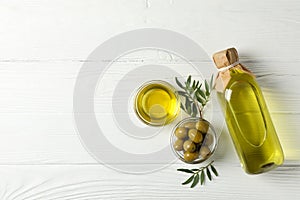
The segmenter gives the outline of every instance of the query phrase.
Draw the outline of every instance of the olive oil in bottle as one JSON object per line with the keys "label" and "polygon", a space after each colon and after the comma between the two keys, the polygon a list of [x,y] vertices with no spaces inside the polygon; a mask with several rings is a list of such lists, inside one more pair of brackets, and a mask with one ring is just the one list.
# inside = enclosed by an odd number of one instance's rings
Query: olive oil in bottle
{"label": "olive oil in bottle", "polygon": [[166,82],[162,81],[151,81],[142,85],[139,89],[136,95],[135,100],[135,111],[140,119],[145,123],[149,125],[158,126],[164,125],[169,123],[174,120],[179,113],[180,109],[180,104],[178,96],[175,88]]}
{"label": "olive oil in bottle", "polygon": [[257,83],[253,74],[241,64],[238,61],[238,55],[236,49],[232,48],[214,54],[213,58],[216,65],[220,71],[216,79],[216,88],[219,101],[223,110],[227,125],[229,131],[242,166],[248,174],[256,174],[268,171],[282,164],[284,159],[284,155],[267,107],[260,88]]}

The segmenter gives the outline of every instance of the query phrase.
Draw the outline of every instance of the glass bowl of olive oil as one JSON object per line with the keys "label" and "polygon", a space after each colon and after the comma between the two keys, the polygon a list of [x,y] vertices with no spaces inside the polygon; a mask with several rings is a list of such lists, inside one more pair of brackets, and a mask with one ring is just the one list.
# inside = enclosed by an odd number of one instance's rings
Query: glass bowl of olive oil
{"label": "glass bowl of olive oil", "polygon": [[180,102],[179,97],[176,90],[172,85],[167,82],[160,80],[154,80],[145,83],[138,89],[135,96],[134,105],[134,109],[137,115],[145,124],[155,126],[162,126],[168,124],[174,120],[178,115],[180,111]]}
{"label": "glass bowl of olive oil", "polygon": [[207,121],[203,119],[195,117],[191,117],[184,119],[177,124],[174,128],[171,135],[171,147],[174,153],[178,158],[184,162],[191,164],[195,164],[200,163],[205,161],[212,156],[216,148],[217,144],[217,136],[215,131],[212,125]]}

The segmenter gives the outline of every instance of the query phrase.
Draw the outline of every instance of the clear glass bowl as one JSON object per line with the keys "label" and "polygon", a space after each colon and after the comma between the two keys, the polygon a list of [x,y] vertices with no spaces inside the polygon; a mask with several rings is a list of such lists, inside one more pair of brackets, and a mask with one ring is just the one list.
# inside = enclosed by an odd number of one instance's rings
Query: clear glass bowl
{"label": "clear glass bowl", "polygon": [[195,117],[191,117],[182,120],[173,128],[170,141],[171,143],[171,147],[175,155],[181,160],[186,163],[195,164],[203,162],[212,156],[216,148],[217,144],[217,136],[213,127],[209,122],[203,119]]}
{"label": "clear glass bowl", "polygon": [[178,94],[176,90],[172,85],[167,82],[160,80],[154,80],[145,83],[138,89],[135,96],[134,105],[134,109],[137,115],[145,124],[155,126],[162,126],[168,124],[174,120],[178,115],[180,111],[180,100]]}

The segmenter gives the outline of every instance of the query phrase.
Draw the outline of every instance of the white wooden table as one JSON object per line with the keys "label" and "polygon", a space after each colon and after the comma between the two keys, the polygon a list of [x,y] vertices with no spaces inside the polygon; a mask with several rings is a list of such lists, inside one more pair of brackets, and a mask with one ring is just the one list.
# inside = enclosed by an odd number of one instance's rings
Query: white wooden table
{"label": "white wooden table", "polygon": [[[16,1],[0,0],[0,150],[0,199],[8,200],[39,199],[195,199],[299,199],[300,164],[299,129],[300,107],[300,61],[299,57],[300,49],[300,2],[296,0],[287,1],[283,0],[248,1],[220,0],[211,1],[197,0],[184,1],[178,0],[129,0],[98,1],[94,0],[76,1],[67,0],[63,1],[52,0],[44,1]],[[178,161],[156,172],[139,175],[118,172],[99,163],[84,148],[76,131],[73,116],[73,91],[78,72],[90,53],[99,45],[113,36],[123,32],[147,27],[167,29],[180,33],[194,40],[210,55],[216,51],[234,46],[239,49],[241,59],[257,76],[264,93],[286,156],[284,165],[273,171],[262,175],[248,176],[242,170],[227,132],[223,134],[217,151],[215,165],[221,175],[212,182],[208,182],[205,186],[192,189],[179,185],[187,177],[175,170],[180,167],[189,167]],[[121,63],[131,65],[140,65],[147,57],[124,57]],[[171,61],[173,65],[180,65],[175,61]]]}

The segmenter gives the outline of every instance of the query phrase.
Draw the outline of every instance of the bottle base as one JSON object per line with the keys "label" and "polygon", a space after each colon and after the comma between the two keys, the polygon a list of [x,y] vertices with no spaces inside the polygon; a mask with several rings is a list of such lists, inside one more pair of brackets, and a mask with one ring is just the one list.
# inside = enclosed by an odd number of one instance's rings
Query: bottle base
{"label": "bottle base", "polygon": [[280,165],[277,164],[273,162],[269,162],[271,163],[267,163],[260,166],[261,167],[256,170],[252,170],[246,169],[244,167],[245,172],[250,175],[260,174],[271,171],[272,170],[280,166]]}

